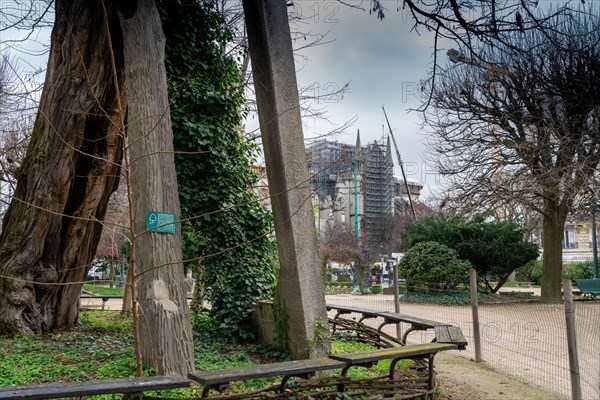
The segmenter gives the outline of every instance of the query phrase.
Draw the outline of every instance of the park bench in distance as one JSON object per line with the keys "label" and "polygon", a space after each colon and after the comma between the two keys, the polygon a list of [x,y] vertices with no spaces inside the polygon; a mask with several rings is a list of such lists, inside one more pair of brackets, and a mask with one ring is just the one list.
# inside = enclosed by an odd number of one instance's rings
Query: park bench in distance
{"label": "park bench in distance", "polygon": [[125,394],[127,399],[142,399],[144,391],[183,388],[190,387],[190,381],[180,376],[174,375],[170,376],[162,376],[122,379],[101,381],[54,383],[20,386],[16,386],[0,387],[0,399],[4,400],[25,399],[49,399],[71,397],[78,397],[105,394]]}
{"label": "park bench in distance", "polygon": [[600,296],[600,279],[575,279],[576,284],[584,298],[590,298],[596,300],[596,296]]}
{"label": "park bench in distance", "polygon": [[316,359],[298,360],[275,363],[264,364],[208,371],[196,371],[188,374],[188,378],[193,380],[204,386],[202,397],[206,397],[211,389],[216,390],[220,392],[228,388],[231,382],[242,381],[259,378],[281,376],[282,380],[280,384],[280,393],[285,390],[288,380],[292,377],[297,377],[305,379],[309,379],[311,375],[318,371],[331,370],[346,367],[345,363],[328,358],[314,358]]}
{"label": "park bench in distance", "polygon": [[81,296],[80,294],[80,299],[102,299],[101,311],[105,311],[105,306],[109,299],[123,299],[123,296],[111,295],[102,295],[86,294],[82,294]]}

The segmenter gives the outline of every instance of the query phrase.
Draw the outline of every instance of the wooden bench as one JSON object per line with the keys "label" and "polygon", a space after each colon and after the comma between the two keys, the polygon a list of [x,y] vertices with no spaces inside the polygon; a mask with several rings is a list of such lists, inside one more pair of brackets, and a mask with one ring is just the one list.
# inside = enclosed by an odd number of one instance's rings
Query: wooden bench
{"label": "wooden bench", "polygon": [[460,328],[456,326],[446,325],[438,325],[434,327],[435,331],[435,337],[434,342],[438,343],[455,344],[459,350],[464,350],[468,343],[465,338]]}
{"label": "wooden bench", "polygon": [[389,312],[383,312],[379,315],[385,320],[378,328],[379,332],[386,324],[399,323],[406,323],[411,325],[404,333],[401,339],[402,344],[406,344],[408,334],[414,331],[421,331],[426,330],[433,329],[437,326],[442,326],[446,325],[439,322],[434,321],[411,316],[405,315]]}
{"label": "wooden bench", "polygon": [[107,295],[92,295],[82,294],[84,295],[80,295],[80,299],[102,299],[101,311],[105,311],[105,306],[109,299],[123,299],[123,296]]}
{"label": "wooden bench", "polygon": [[[358,323],[362,323],[363,320],[370,318],[376,318],[380,316],[380,312],[373,310],[355,307],[348,306],[344,306],[332,305],[326,305],[328,311],[335,310],[336,314],[333,319],[336,320],[340,315],[353,313],[357,313],[362,315],[358,322]],[[334,331],[335,333],[335,326]]]}
{"label": "wooden bench", "polygon": [[437,326],[442,326],[449,325],[438,322],[421,318],[390,312],[385,312],[355,307],[327,304],[327,311],[335,310],[336,314],[331,322],[333,327],[334,334],[338,325],[342,325],[339,321],[341,315],[353,313],[358,313],[363,315],[358,322],[359,325],[363,320],[370,318],[383,318],[383,321],[376,330],[379,335],[384,335],[382,328],[389,324],[406,323],[411,325],[403,334],[400,340],[395,340],[395,342],[404,345],[409,334],[414,331],[420,331],[433,329]]}
{"label": "wooden bench", "polygon": [[345,363],[328,358],[314,358],[316,359],[298,360],[268,364],[264,364],[208,371],[196,371],[188,374],[188,378],[197,382],[204,386],[202,397],[206,397],[211,389],[216,390],[220,392],[228,388],[231,382],[248,380],[258,378],[281,376],[282,378],[278,391],[282,392],[285,390],[288,380],[292,377],[296,377],[307,379],[313,374],[318,371],[330,370],[346,367]]}
{"label": "wooden bench", "polygon": [[[339,330],[354,331],[358,340],[367,343],[380,347],[394,347],[402,344],[398,339],[381,331],[361,323],[366,319],[377,318],[382,317],[379,311],[356,307],[331,305],[330,304],[326,306],[328,311],[335,310],[336,314],[333,318],[329,318],[329,322],[332,328],[332,334]],[[354,313],[362,315],[358,321],[342,318],[339,316]]]}
{"label": "wooden bench", "polygon": [[11,399],[49,399],[71,397],[78,397],[102,394],[126,394],[128,399],[141,399],[143,396],[143,392],[151,390],[159,390],[190,387],[190,381],[180,376],[174,375],[172,376],[159,376],[101,381],[79,382],[54,383],[20,386],[16,386],[0,387],[0,399],[4,400]]}
{"label": "wooden bench", "polygon": [[600,296],[600,279],[575,279],[576,284],[584,298],[588,298],[596,300],[596,296]]}
{"label": "wooden bench", "polygon": [[[395,369],[397,362],[403,359],[427,359],[428,373],[428,379],[427,383],[429,391],[434,388],[434,380],[433,361],[436,354],[441,351],[452,350],[457,349],[457,345],[440,343],[423,344],[409,345],[400,347],[341,354],[329,356],[333,359],[344,362],[346,365],[342,370],[342,376],[345,376],[348,370],[353,366],[361,366],[370,368],[375,363],[381,360],[392,359],[389,369],[389,378],[393,380]],[[341,393],[344,391],[343,383],[338,389]]]}

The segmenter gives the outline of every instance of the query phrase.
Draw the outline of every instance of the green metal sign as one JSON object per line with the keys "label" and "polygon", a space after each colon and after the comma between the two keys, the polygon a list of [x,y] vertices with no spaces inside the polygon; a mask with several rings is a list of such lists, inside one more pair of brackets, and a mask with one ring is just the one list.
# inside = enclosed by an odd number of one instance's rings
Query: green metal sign
{"label": "green metal sign", "polygon": [[148,213],[147,211],[146,229],[153,232],[175,234],[176,230],[176,215],[168,213],[149,211]]}

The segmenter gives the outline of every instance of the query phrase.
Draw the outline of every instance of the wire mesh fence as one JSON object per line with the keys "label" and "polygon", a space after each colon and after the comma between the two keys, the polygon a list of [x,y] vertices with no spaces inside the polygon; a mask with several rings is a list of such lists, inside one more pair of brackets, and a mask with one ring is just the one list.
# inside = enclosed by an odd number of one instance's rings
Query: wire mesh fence
{"label": "wire mesh fence", "polygon": [[[512,299],[508,297],[503,301],[487,302],[479,306],[479,315],[482,355],[482,360],[497,370],[567,398],[571,398],[571,386],[565,316],[565,310],[563,304],[543,304],[537,301]],[[583,399],[594,400],[600,399],[600,302],[579,302],[575,303],[577,342]],[[472,313],[471,305],[443,305],[404,303],[401,298],[400,313],[453,325],[460,327],[469,343],[473,344]],[[343,295],[327,296],[327,304],[344,305],[386,311],[394,311],[393,295],[374,295]],[[430,342],[433,338],[433,331],[412,332],[408,338],[408,342]],[[458,354],[463,357],[475,359],[474,346],[470,345]],[[385,331],[390,334],[396,334],[396,327],[386,326]],[[381,322],[374,320],[369,322],[375,325]],[[401,332],[409,327],[401,325]]]}

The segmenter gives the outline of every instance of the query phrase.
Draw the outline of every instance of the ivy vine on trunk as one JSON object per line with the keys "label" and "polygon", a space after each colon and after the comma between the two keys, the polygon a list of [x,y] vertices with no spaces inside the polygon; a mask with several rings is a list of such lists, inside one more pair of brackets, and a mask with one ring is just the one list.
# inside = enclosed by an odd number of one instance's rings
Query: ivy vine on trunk
{"label": "ivy vine on trunk", "polygon": [[192,264],[197,268],[201,268],[206,299],[210,302],[221,334],[229,338],[251,339],[252,333],[249,317],[257,299],[272,298],[275,276],[273,265],[274,243],[267,237],[273,226],[270,212],[258,203],[257,198],[249,189],[256,180],[256,176],[249,168],[255,161],[257,146],[243,135],[240,128],[241,118],[240,112],[244,107],[243,87],[240,70],[234,59],[226,53],[225,47],[232,34],[225,28],[224,19],[210,4],[193,0],[178,1],[163,1],[160,6],[167,43],[166,49],[177,174],[183,218],[191,218],[184,225],[184,258],[200,260]]}

